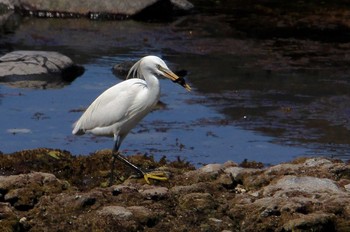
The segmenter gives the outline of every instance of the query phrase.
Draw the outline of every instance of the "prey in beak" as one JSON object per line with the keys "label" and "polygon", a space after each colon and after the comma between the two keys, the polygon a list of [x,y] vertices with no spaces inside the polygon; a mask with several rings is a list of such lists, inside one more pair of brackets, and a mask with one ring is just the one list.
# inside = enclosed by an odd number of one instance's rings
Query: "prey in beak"
{"label": "prey in beak", "polygon": [[173,82],[178,84],[185,88],[187,91],[191,91],[191,87],[188,85],[183,77],[180,77],[174,73],[170,70],[161,66],[158,66],[158,68],[163,74],[166,77],[173,81]]}

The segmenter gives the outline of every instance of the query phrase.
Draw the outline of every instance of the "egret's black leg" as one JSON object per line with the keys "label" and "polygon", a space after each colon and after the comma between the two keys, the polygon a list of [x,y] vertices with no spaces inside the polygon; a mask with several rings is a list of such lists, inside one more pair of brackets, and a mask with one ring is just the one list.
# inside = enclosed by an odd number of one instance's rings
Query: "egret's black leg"
{"label": "egret's black leg", "polygon": [[139,173],[143,175],[146,173],[140,168],[129,161],[118,152],[119,153],[114,154],[114,157],[121,161],[127,165],[131,167]]}
{"label": "egret's black leg", "polygon": [[115,166],[116,157],[119,152],[120,143],[120,139],[119,136],[115,142],[112,152],[112,158],[113,156],[111,167],[111,171],[109,183],[109,186],[113,185],[113,184],[115,180],[115,176],[114,172]]}
{"label": "egret's black leg", "polygon": [[148,181],[149,178],[159,180],[167,180],[166,174],[162,172],[156,172],[158,171],[152,172],[146,172],[144,171],[140,168],[129,161],[124,157],[120,154],[119,149],[121,141],[119,137],[118,137],[115,143],[112,154],[113,158],[111,166],[111,172],[110,181],[109,185],[111,186],[114,182],[115,181],[114,172],[116,158],[117,159],[121,161],[128,166],[131,167],[143,176],[147,183],[150,184],[149,179]]}
{"label": "egret's black leg", "polygon": [[166,174],[165,173],[160,171],[156,171],[148,172],[144,171],[140,168],[129,161],[118,152],[119,153],[114,154],[114,157],[121,161],[127,165],[131,167],[143,176],[145,180],[149,185],[150,183],[150,181],[148,179],[162,180],[163,181],[168,179]]}

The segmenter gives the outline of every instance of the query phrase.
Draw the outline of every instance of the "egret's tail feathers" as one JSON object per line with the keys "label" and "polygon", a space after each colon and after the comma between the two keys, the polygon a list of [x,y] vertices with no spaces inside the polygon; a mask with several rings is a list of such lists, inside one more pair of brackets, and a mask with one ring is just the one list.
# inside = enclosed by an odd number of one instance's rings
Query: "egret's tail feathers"
{"label": "egret's tail feathers", "polygon": [[72,132],[72,134],[77,135],[81,135],[85,134],[85,131],[79,127],[80,126],[76,124],[79,122],[75,122],[73,125],[73,129],[74,128]]}
{"label": "egret's tail feathers", "polygon": [[81,135],[85,134],[84,130],[80,129],[78,130],[74,130],[73,129],[72,134],[77,135]]}

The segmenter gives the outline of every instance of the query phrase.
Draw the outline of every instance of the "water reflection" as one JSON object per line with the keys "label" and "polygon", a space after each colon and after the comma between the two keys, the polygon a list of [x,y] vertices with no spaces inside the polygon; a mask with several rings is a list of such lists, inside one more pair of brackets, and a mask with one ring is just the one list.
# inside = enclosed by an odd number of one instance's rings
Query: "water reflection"
{"label": "water reflection", "polygon": [[347,156],[349,151],[350,124],[348,119],[350,114],[350,100],[348,94],[350,90],[350,81],[342,75],[338,76],[328,72],[312,72],[308,71],[300,72],[277,72],[265,71],[259,68],[251,69],[245,67],[244,57],[240,59],[234,55],[217,56],[213,55],[209,57],[203,56],[199,58],[190,56],[177,60],[177,62],[191,67],[191,79],[197,88],[197,92],[201,92],[210,99],[205,104],[214,108],[233,119],[235,124],[247,129],[258,131],[277,138],[273,141],[284,144],[297,144],[311,148],[317,153]]}
{"label": "water reflection", "polygon": [[[153,154],[157,159],[164,155],[173,160],[180,156],[197,165],[212,162],[224,162],[230,160],[241,161],[246,158],[261,161],[265,163],[275,163],[287,160],[304,153],[304,149],[278,145],[271,143],[272,137],[259,135],[251,131],[245,131],[231,124],[224,116],[204,104],[194,103],[209,101],[206,97],[200,94],[184,92],[182,88],[166,80],[161,80],[163,92],[161,98],[166,105],[165,109],[156,111],[147,116],[132,132],[126,139],[122,147],[126,154],[132,154],[138,152]],[[113,139],[89,136],[77,137],[71,135],[71,124],[80,116],[80,112],[76,113],[75,109],[84,108],[99,94],[106,88],[117,82],[110,70],[108,64],[111,58],[109,58],[107,63],[86,66],[87,72],[66,88],[58,90],[34,90],[9,88],[5,86],[1,87],[4,98],[0,110],[3,122],[0,127],[2,144],[1,148],[2,152],[11,152],[23,149],[42,147],[49,147],[69,150],[74,154],[88,154],[97,150],[111,148],[113,144]]]}
{"label": "water reflection", "polygon": [[195,164],[233,160],[238,162],[244,159],[255,160],[268,164],[273,164],[289,160],[301,155],[345,155],[349,153],[349,123],[350,103],[348,94],[349,90],[349,80],[341,73],[326,69],[300,70],[292,69],[290,65],[281,71],[275,68],[282,58],[273,51],[268,56],[265,52],[270,50],[265,46],[272,41],[258,41],[236,37],[237,33],[223,21],[214,21],[224,27],[212,26],[213,18],[196,15],[182,18],[172,24],[166,23],[149,24],[132,21],[91,21],[83,19],[25,19],[13,33],[0,38],[0,45],[8,44],[7,50],[32,49],[59,51],[69,56],[77,63],[85,66],[86,72],[71,84],[56,90],[37,90],[12,88],[0,85],[0,113],[2,122],[0,126],[1,151],[6,153],[24,149],[43,147],[66,149],[75,154],[88,154],[98,149],[111,148],[114,142],[110,139],[89,136],[77,137],[71,135],[71,125],[80,115],[77,111],[87,106],[103,91],[120,80],[115,78],[111,70],[114,64],[137,59],[146,54],[161,55],[172,69],[182,68],[188,71],[187,79],[194,88],[193,92],[187,93],[181,88],[166,80],[161,80],[162,90],[161,100],[166,104],[165,109],[155,111],[144,119],[126,139],[122,147],[127,154],[138,152],[154,154],[158,158],[164,155],[173,160],[178,156],[185,158]]}

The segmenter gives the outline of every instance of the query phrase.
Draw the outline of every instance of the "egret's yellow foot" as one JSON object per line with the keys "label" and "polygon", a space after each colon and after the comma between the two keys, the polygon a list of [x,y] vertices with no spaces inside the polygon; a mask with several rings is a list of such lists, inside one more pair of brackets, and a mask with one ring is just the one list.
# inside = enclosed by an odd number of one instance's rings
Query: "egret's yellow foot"
{"label": "egret's yellow foot", "polygon": [[149,179],[153,179],[163,181],[169,180],[168,179],[167,174],[161,171],[153,171],[151,172],[144,173],[144,178],[147,183],[150,184],[150,183]]}

